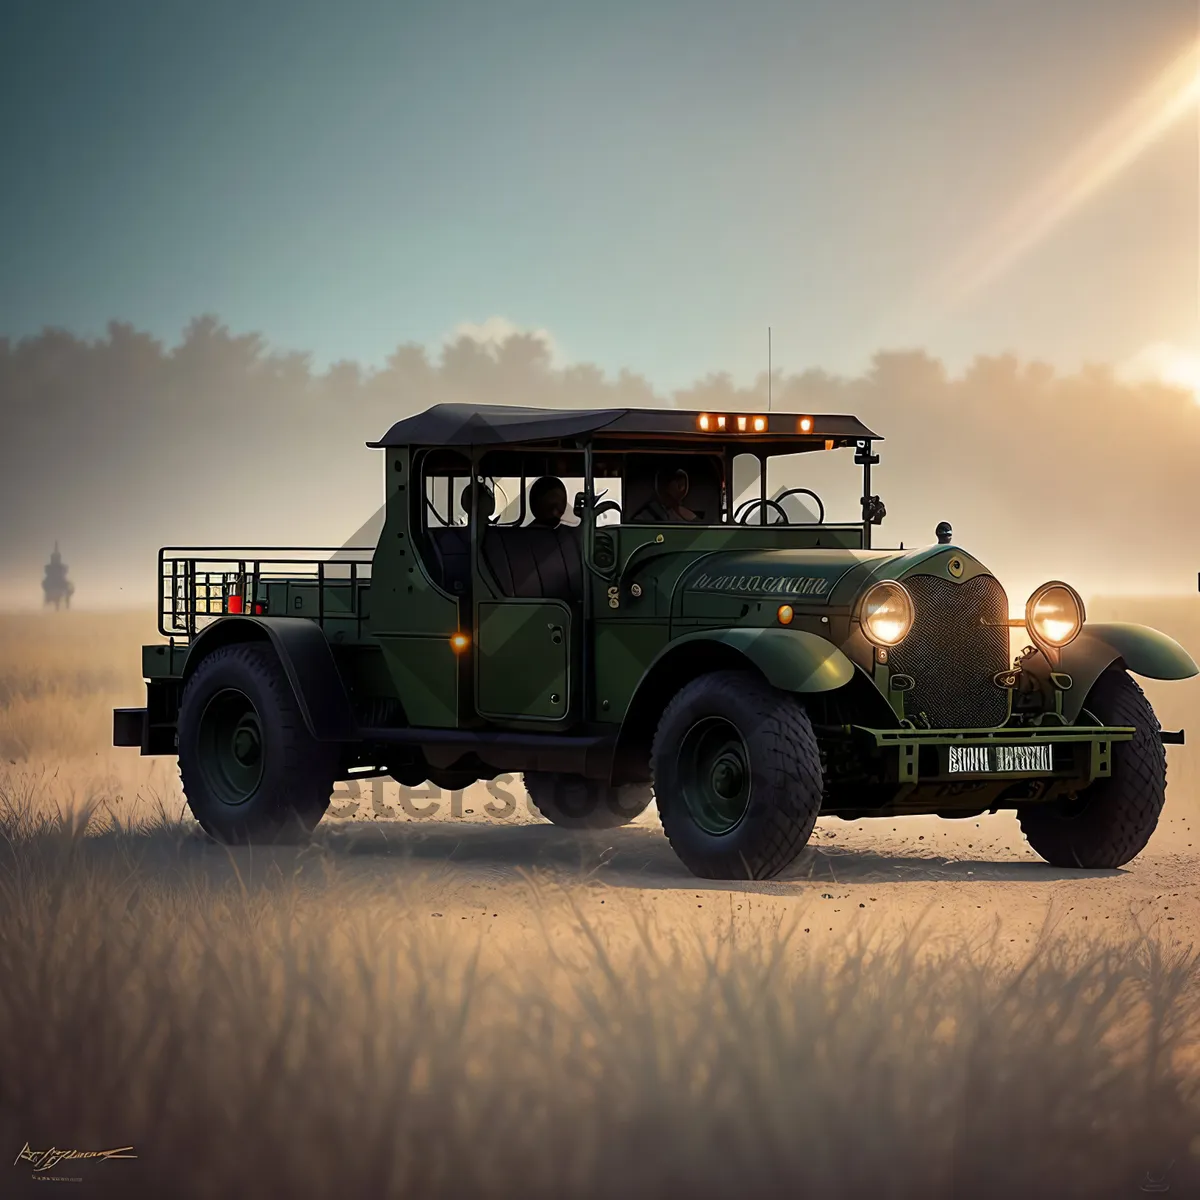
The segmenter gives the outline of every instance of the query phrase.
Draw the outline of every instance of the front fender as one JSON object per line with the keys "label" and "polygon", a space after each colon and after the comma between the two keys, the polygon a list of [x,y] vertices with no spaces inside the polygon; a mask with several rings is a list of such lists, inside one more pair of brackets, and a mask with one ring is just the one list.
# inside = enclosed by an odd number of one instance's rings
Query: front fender
{"label": "front fender", "polygon": [[724,630],[704,630],[671,641],[664,653],[675,651],[682,645],[701,642],[721,644],[740,653],[762,672],[768,682],[781,690],[797,693],[814,693],[835,690],[850,682],[854,675],[854,665],[840,649],[822,636],[805,631],[774,628],[736,628]]}
{"label": "front fender", "polygon": [[1149,678],[1170,680],[1190,678],[1200,673],[1200,669],[1190,655],[1177,641],[1156,629],[1132,623],[1088,623],[1062,653],[1060,669],[1071,676],[1073,686],[1064,698],[1064,714],[1069,721],[1077,718],[1094,683],[1109,666],[1119,662],[1128,671]]}
{"label": "front fender", "polygon": [[287,676],[307,728],[320,741],[351,741],[358,737],[358,727],[329,643],[322,630],[312,619],[242,615],[221,617],[203,629],[190,646],[183,670],[184,682],[190,677],[200,659],[218,647],[241,642],[268,641],[276,652]]}
{"label": "front fender", "polygon": [[857,670],[840,649],[818,634],[775,628],[700,629],[672,640],[653,660],[642,674],[623,716],[614,755],[611,779],[614,783],[649,782],[651,778],[649,759],[653,734],[667,704],[683,685],[708,671],[756,667],[775,688],[796,693],[811,693],[835,690],[851,682]]}

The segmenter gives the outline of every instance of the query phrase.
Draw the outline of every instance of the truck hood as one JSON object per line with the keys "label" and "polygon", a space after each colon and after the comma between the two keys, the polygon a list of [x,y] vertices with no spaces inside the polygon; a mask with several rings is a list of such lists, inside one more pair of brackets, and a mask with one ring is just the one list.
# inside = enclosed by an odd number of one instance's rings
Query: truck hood
{"label": "truck hood", "polygon": [[963,580],[988,572],[970,555],[955,546],[936,545],[907,550],[886,549],[874,550],[814,549],[715,552],[700,559],[680,580],[679,588],[687,608],[687,598],[708,595],[738,596],[747,599],[788,600],[806,605],[849,604],[868,583],[881,579],[897,579],[913,574],[929,574]]}

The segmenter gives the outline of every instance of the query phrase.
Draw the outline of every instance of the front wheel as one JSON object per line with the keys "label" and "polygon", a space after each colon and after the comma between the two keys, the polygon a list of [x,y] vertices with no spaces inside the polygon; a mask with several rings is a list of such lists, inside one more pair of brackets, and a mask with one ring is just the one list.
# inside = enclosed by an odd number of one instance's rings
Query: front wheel
{"label": "front wheel", "polygon": [[721,671],[702,676],[686,685],[668,704],[656,732],[651,754],[654,787],[664,832],[681,861],[697,876],[718,879],[765,879],[780,873],[798,856],[810,837],[821,806],[823,778],[819,748],[807,714],[797,700],[748,672]]}
{"label": "front wheel", "polygon": [[600,830],[615,828],[628,824],[645,810],[654,796],[649,785],[631,784],[612,786],[601,780],[590,779],[577,775],[546,772],[525,772],[524,783],[531,802],[542,816],[560,827],[577,829]]}
{"label": "front wheel", "polygon": [[1103,674],[1088,697],[1087,708],[1105,726],[1134,726],[1136,733],[1131,741],[1112,743],[1111,775],[1089,785],[1075,800],[1065,799],[1018,810],[1019,823],[1031,847],[1053,866],[1097,869],[1121,867],[1134,858],[1147,844],[1156,827],[1165,800],[1166,780],[1166,753],[1160,737],[1160,725],[1140,686],[1124,670],[1112,669]]}
{"label": "front wheel", "polygon": [[257,643],[222,646],[203,658],[185,687],[179,714],[179,767],[185,795],[195,818],[209,835],[224,844],[269,843],[308,835],[328,808],[340,752],[335,744],[318,742],[308,731],[281,663],[271,648]]}

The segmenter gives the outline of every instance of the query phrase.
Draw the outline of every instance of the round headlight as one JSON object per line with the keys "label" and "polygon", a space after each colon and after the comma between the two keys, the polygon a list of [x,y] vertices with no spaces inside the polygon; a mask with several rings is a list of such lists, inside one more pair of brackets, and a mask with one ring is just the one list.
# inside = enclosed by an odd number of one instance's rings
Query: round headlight
{"label": "round headlight", "polygon": [[1056,581],[1043,584],[1031,596],[1026,607],[1026,623],[1030,633],[1044,644],[1054,648],[1062,648],[1072,641],[1079,633],[1085,619],[1084,605],[1077,592],[1066,584]]}
{"label": "round headlight", "polygon": [[915,609],[910,595],[903,585],[895,581],[882,581],[872,586],[863,597],[860,608],[860,621],[864,632],[868,639],[878,646],[894,646],[902,642],[911,630],[915,617]]}

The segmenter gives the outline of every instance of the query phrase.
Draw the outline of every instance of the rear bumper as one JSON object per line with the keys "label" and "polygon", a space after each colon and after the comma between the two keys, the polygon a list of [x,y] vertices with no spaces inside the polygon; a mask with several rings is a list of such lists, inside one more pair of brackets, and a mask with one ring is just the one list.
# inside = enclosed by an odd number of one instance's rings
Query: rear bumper
{"label": "rear bumper", "polygon": [[113,745],[119,747],[137,747],[142,755],[175,754],[177,749],[174,725],[151,723],[149,708],[118,708],[113,711]]}
{"label": "rear bumper", "polygon": [[944,729],[882,729],[854,726],[851,731],[865,746],[883,754],[889,775],[900,784],[968,782],[972,781],[1073,780],[1086,784],[1111,774],[1113,745],[1133,738],[1136,732],[1132,727],[1056,726],[962,730]]}
{"label": "rear bumper", "polygon": [[148,731],[148,710],[144,708],[118,708],[113,711],[113,745],[120,747],[141,747]]}

